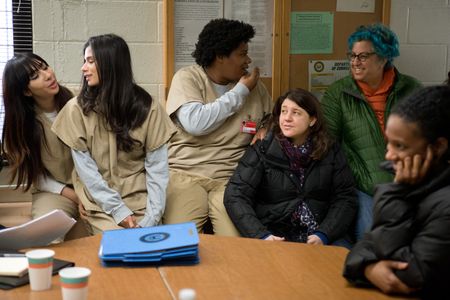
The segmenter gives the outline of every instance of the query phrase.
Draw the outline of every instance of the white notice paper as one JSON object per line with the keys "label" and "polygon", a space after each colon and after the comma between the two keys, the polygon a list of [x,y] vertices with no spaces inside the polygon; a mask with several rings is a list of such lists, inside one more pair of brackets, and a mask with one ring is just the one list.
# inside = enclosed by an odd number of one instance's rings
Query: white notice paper
{"label": "white notice paper", "polygon": [[272,77],[272,32],[273,0],[181,0],[174,0],[174,32],[175,72],[183,67],[191,65],[195,62],[192,53],[195,49],[195,44],[202,29],[210,20],[218,18],[223,18],[239,20],[250,24],[254,27],[256,32],[255,37],[249,42],[249,55],[252,60],[250,70],[257,65],[260,69],[262,77]]}
{"label": "white notice paper", "polygon": [[174,0],[174,22],[175,30],[174,35],[175,57],[175,71],[176,71],[183,67],[194,64],[194,60],[191,54],[195,49],[195,44],[202,29],[211,19],[222,18],[223,16],[223,0],[198,0],[196,1]]}
{"label": "white notice paper", "polygon": [[76,222],[77,221],[68,216],[61,210],[54,210],[40,217],[21,225],[0,230],[0,249],[5,250],[16,250],[25,248],[46,246],[56,239],[65,235]]}
{"label": "white notice paper", "polygon": [[224,18],[239,20],[251,24],[255,29],[255,35],[249,44],[249,55],[252,60],[249,70],[253,69],[255,67],[259,67],[260,71],[261,77],[272,77],[272,28],[273,4],[273,0],[268,0],[264,1],[258,0],[229,0],[224,3]]}
{"label": "white notice paper", "polygon": [[375,0],[337,0],[336,3],[336,11],[341,12],[355,12],[374,13],[375,11]]}
{"label": "white notice paper", "polygon": [[313,94],[320,100],[325,92],[331,84],[340,79],[350,74],[350,64],[348,60],[310,60],[308,69],[309,75],[309,91]]}

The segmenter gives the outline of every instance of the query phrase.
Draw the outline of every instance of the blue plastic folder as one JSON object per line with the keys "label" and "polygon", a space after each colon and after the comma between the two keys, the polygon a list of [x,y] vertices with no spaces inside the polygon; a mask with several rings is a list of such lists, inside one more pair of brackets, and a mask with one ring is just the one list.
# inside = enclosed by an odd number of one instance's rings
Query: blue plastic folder
{"label": "blue plastic folder", "polygon": [[199,262],[198,249],[199,238],[194,222],[183,223],[142,228],[115,230],[104,231],[99,252],[99,256],[104,266],[136,266],[159,265],[176,265],[195,264]]}

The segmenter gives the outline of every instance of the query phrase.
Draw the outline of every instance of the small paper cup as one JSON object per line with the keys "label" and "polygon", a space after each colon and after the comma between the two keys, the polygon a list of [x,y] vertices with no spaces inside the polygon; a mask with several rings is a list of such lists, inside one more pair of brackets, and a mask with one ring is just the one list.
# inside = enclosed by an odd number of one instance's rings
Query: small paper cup
{"label": "small paper cup", "polygon": [[70,268],[65,268],[59,271],[60,278],[60,282],[63,300],[86,300],[88,293],[88,279],[91,273],[90,269],[82,267],[68,267]]}
{"label": "small paper cup", "polygon": [[35,249],[37,250],[32,250],[25,253],[28,260],[28,271],[31,290],[38,291],[50,289],[52,282],[53,258],[55,253],[53,250],[45,249]]}

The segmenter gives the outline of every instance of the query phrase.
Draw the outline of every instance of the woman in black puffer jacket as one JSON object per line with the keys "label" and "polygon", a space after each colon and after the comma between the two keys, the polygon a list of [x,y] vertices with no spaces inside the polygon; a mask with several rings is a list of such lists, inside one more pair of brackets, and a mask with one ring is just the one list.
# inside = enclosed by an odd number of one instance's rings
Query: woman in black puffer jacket
{"label": "woman in black puffer jacket", "polygon": [[357,202],[353,177],[342,152],[337,144],[333,144],[326,133],[324,121],[318,100],[310,93],[300,88],[288,92],[277,100],[273,113],[273,128],[263,140],[257,142],[246,151],[233,175],[230,179],[225,192],[224,203],[228,213],[239,232],[245,237],[257,238],[269,240],[284,240],[317,244],[337,244],[349,247],[351,238],[348,234],[351,230],[357,209]]}
{"label": "woman in black puffer jacket", "polygon": [[389,117],[386,128],[387,146],[386,158],[394,168],[395,178],[393,183],[379,185],[375,192],[374,221],[371,231],[350,251],[345,263],[344,276],[351,282],[361,285],[374,285],[387,293],[411,293],[417,291],[422,298],[433,299],[449,299],[450,255],[450,151],[449,147],[450,133],[449,121],[450,117],[450,86],[437,86],[425,88],[411,95],[396,106]]}

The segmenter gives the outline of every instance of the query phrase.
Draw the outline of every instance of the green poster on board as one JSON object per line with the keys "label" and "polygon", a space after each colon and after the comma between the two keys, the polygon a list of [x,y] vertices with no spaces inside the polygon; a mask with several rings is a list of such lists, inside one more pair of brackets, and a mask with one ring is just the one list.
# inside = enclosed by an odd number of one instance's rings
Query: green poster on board
{"label": "green poster on board", "polygon": [[333,52],[333,40],[334,18],[334,14],[331,12],[292,12],[290,26],[291,26],[290,45],[290,54],[328,54]]}

